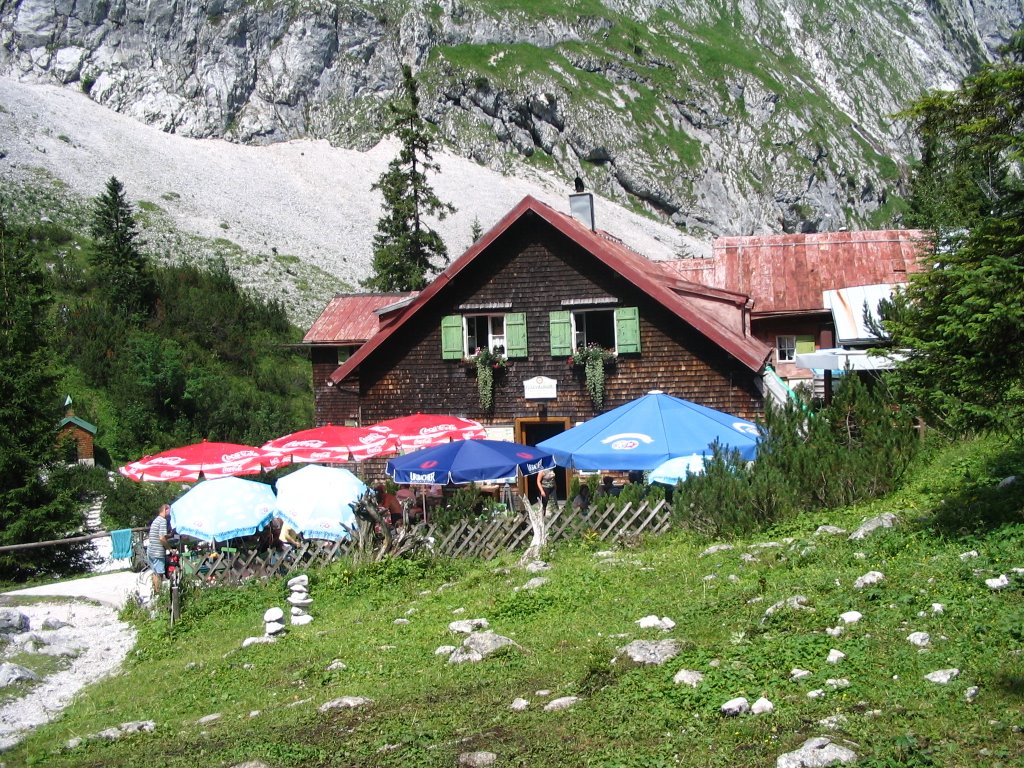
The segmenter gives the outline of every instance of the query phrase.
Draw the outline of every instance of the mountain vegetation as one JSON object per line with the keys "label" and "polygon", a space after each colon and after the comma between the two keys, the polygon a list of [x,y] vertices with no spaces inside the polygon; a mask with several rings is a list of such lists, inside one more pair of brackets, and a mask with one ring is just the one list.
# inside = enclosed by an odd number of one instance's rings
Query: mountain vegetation
{"label": "mountain vegetation", "polygon": [[[815,737],[853,751],[866,768],[1011,768],[1024,759],[1019,710],[1024,614],[1022,567],[1024,484],[998,485],[1024,461],[1019,446],[991,437],[958,443],[931,439],[893,494],[875,502],[799,516],[750,535],[711,539],[680,526],[667,534],[616,545],[585,537],[544,553],[550,570],[530,574],[513,560],[394,559],[357,568],[344,561],[309,573],[312,624],[291,627],[275,642],[241,647],[245,638],[262,634],[266,609],[287,604],[283,579],[186,593],[182,619],[170,630],[164,614],[131,609],[121,616],[139,629],[138,641],[120,673],[84,690],[58,720],[39,728],[4,756],[9,765],[87,768],[152,761],[168,766],[263,764],[275,768],[394,766],[450,767],[480,751],[495,754],[495,765],[765,768]],[[480,618],[516,644],[479,663],[451,664],[437,649],[464,642],[449,623]],[[620,651],[633,641],[672,644],[677,654],[663,665],[634,663]],[[770,714],[723,716],[721,706],[741,695],[751,703],[763,696],[775,706]],[[896,523],[857,540],[849,536],[863,521],[885,513],[895,514]],[[151,720],[155,729],[108,740],[94,734],[122,724]],[[640,627],[644,616],[674,621],[672,629]],[[546,711],[546,705],[569,695],[579,699],[566,710]],[[925,678],[940,670],[956,670],[946,685]],[[1007,575],[1002,590],[985,584]],[[539,574],[547,583],[524,589]]]}

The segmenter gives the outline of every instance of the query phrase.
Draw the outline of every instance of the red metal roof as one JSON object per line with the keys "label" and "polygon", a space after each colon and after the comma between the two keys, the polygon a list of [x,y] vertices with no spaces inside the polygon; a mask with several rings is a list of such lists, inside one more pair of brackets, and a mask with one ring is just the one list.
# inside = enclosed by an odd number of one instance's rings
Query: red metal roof
{"label": "red metal roof", "polygon": [[747,294],[753,299],[754,314],[824,310],[823,291],[865,285],[906,283],[908,273],[921,270],[918,259],[923,253],[929,235],[921,230],[879,230],[881,231],[842,232],[717,238],[713,244],[713,256],[709,259],[685,259],[660,262],[662,268],[676,273],[679,277],[706,285]]}
{"label": "red metal roof", "polygon": [[330,382],[339,383],[352,374],[365,359],[381,346],[392,332],[406,323],[423,307],[448,286],[459,274],[518,220],[529,213],[535,214],[642,290],[752,370],[760,370],[771,351],[763,342],[723,324],[700,306],[700,297],[691,295],[685,298],[671,288],[674,279],[657,268],[651,268],[653,263],[606,234],[593,231],[570,216],[558,212],[531,196],[527,196],[498,223],[433,280],[412,302],[408,310],[356,351],[350,358],[331,375]]}
{"label": "red metal roof", "polygon": [[303,343],[312,344],[362,344],[374,336],[384,323],[378,312],[382,309],[415,294],[401,293],[378,294],[374,293],[360,293],[358,294],[339,294],[333,298],[303,338]]}

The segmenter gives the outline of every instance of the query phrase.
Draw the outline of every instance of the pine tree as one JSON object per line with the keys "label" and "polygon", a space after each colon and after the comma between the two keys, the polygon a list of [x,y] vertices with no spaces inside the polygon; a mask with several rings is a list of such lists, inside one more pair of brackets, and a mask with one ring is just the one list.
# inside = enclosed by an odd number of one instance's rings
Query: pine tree
{"label": "pine tree", "polygon": [[149,312],[155,296],[155,281],[146,258],[141,252],[141,238],[131,207],[126,198],[123,186],[115,176],[107,181],[105,192],[94,201],[90,228],[94,243],[91,257],[96,279],[106,297],[112,311],[129,315]]}
{"label": "pine tree", "polygon": [[419,112],[418,86],[409,66],[403,66],[405,101],[391,107],[394,131],[402,145],[398,155],[372,188],[381,192],[384,200],[384,214],[378,222],[377,233],[374,238],[373,275],[362,283],[364,287],[383,292],[421,290],[427,283],[427,274],[448,262],[447,249],[440,236],[425,223],[424,217],[433,217],[442,220],[455,211],[454,207],[440,200],[426,180],[426,172],[439,170],[438,165],[432,161],[433,141]]}
{"label": "pine tree", "polygon": [[[26,236],[8,226],[0,210],[0,543],[5,545],[64,538],[76,531],[83,520],[67,495],[59,494],[43,480],[47,469],[56,459],[55,440],[59,401],[53,369],[51,333],[48,316],[51,304],[46,275],[36,266]],[[0,578],[20,578],[39,571],[59,571],[80,564],[81,546],[35,549],[0,555]]]}
{"label": "pine tree", "polygon": [[926,149],[912,188],[913,223],[937,233],[926,271],[913,276],[905,293],[897,297],[884,322],[894,347],[909,350],[909,359],[899,366],[893,381],[917,404],[930,422],[955,429],[997,428],[1020,434],[1024,425],[1024,185],[1021,174],[1024,156],[1024,33],[1018,33],[1004,51],[1004,58],[966,78],[958,91],[930,94],[908,110]]}

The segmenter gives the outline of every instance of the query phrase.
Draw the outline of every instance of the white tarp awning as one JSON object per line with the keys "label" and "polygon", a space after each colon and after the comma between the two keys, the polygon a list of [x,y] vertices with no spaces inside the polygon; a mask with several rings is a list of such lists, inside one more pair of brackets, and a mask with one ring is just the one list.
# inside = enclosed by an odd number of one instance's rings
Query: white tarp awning
{"label": "white tarp awning", "polygon": [[805,368],[843,371],[847,369],[857,371],[887,370],[893,368],[903,357],[897,353],[886,355],[869,355],[866,350],[851,350],[839,348],[819,349],[812,353],[796,353],[794,362],[797,366]]}

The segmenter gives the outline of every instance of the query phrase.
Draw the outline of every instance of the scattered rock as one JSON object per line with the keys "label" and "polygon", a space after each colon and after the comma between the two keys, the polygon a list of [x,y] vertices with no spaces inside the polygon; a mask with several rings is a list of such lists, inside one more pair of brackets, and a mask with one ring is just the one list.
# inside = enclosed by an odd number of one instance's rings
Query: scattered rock
{"label": "scattered rock", "polygon": [[827,657],[826,661],[830,664],[838,664],[841,660],[846,658],[846,654],[836,649],[831,649]]}
{"label": "scattered rock", "polygon": [[734,546],[730,544],[717,544],[709,547],[698,555],[702,557],[727,551],[733,550]]}
{"label": "scattered rock", "polygon": [[674,640],[651,641],[645,640],[636,640],[619,649],[619,655],[613,660],[613,664],[620,658],[626,658],[638,665],[660,665],[675,657],[680,651],[679,643]]}
{"label": "scattered rock", "polygon": [[966,561],[970,559],[974,559],[979,557],[979,553],[975,550],[970,550],[959,555],[959,559],[962,561]]}
{"label": "scattered rock", "polygon": [[529,701],[525,699],[520,697],[513,700],[509,708],[514,711],[525,711],[529,706]]}
{"label": "scattered rock", "polygon": [[71,626],[68,623],[55,618],[48,617],[42,622],[41,629],[46,630],[54,631]]}
{"label": "scattered rock", "polygon": [[790,680],[794,682],[811,676],[813,672],[797,668],[791,670],[790,676]]}
{"label": "scattered rock", "polygon": [[849,540],[862,540],[875,531],[881,528],[890,528],[896,525],[898,519],[896,515],[892,513],[884,513],[865,522],[849,536]]}
{"label": "scattered rock", "polygon": [[0,663],[0,688],[5,688],[17,682],[24,681],[36,681],[40,679],[36,673],[22,666],[8,662]]}
{"label": "scattered rock", "polygon": [[814,535],[821,535],[825,534],[832,535],[842,535],[847,532],[845,529],[831,525],[821,525],[815,530]]}
{"label": "scattered rock", "polygon": [[481,629],[486,629],[490,626],[488,620],[484,618],[478,618],[474,619],[460,620],[452,622],[448,625],[448,630],[453,633],[470,634]]}
{"label": "scattered rock", "polygon": [[848,688],[850,685],[850,680],[843,678],[830,678],[826,680],[826,685],[834,690],[838,690]]}
{"label": "scattered rock", "polygon": [[347,665],[339,659],[335,659],[326,667],[327,671],[342,671],[347,669]]}
{"label": "scattered rock", "polygon": [[720,712],[726,716],[738,716],[746,713],[750,711],[750,705],[745,697],[738,697],[725,702],[720,708]]}
{"label": "scattered rock", "polygon": [[448,645],[444,645],[439,647],[434,651],[434,655],[450,655],[456,650],[456,646]]}
{"label": "scattered rock", "polygon": [[610,558],[615,557],[617,553],[613,551],[603,550],[593,553],[593,556],[599,558]]}
{"label": "scattered rock", "polygon": [[883,581],[885,577],[881,572],[875,571],[870,571],[857,579],[856,579],[853,585],[855,589],[860,589],[877,584]]}
{"label": "scattered rock", "polygon": [[19,610],[11,608],[0,608],[0,634],[14,634],[28,631],[30,626],[28,617]]}
{"label": "scattered rock", "polygon": [[806,693],[806,697],[810,699],[814,699],[821,698],[825,696],[825,691],[822,689],[814,689]]}
{"label": "scattered rock", "polygon": [[1011,486],[1018,482],[1018,478],[1015,474],[1004,478],[998,483],[998,488],[1003,489]]}
{"label": "scattered rock", "polygon": [[538,588],[548,583],[549,579],[545,577],[534,577],[527,582],[518,589],[526,590],[530,590]]}
{"label": "scattered rock", "polygon": [[846,724],[848,720],[846,716],[840,713],[822,719],[818,721],[818,724],[831,730],[836,730]]}
{"label": "scattered rock", "polygon": [[266,636],[245,638],[242,642],[241,647],[245,648],[255,644],[263,644],[275,642],[276,637],[264,635]]}
{"label": "scattered rock", "polygon": [[964,695],[965,701],[972,701],[978,696],[979,692],[979,686],[971,686],[965,691]]}
{"label": "scattered rock", "polygon": [[496,763],[497,759],[497,755],[493,752],[481,751],[476,752],[463,753],[458,756],[458,765],[467,768],[488,768]]}
{"label": "scattered rock", "polygon": [[828,737],[815,737],[806,741],[798,750],[780,755],[777,759],[776,768],[822,768],[835,765],[852,763],[857,760],[857,755],[851,750],[832,743]]}
{"label": "scattered rock", "polygon": [[448,661],[453,664],[468,662],[478,662],[500,650],[508,647],[521,648],[514,641],[509,638],[508,638],[489,631],[470,634],[464,641],[462,646],[456,649],[449,657]]}
{"label": "scattered rock", "polygon": [[947,684],[957,677],[959,674],[960,670],[955,668],[950,668],[934,671],[924,676],[924,679],[937,684]]}
{"label": "scattered rock", "polygon": [[751,706],[750,710],[753,715],[771,714],[774,710],[774,705],[771,701],[764,697],[760,697]]}
{"label": "scattered rock", "polygon": [[322,713],[333,709],[356,708],[373,705],[373,701],[369,698],[356,696],[344,696],[324,703],[317,709]]}
{"label": "scattered rock", "polygon": [[115,741],[125,736],[136,733],[151,732],[155,730],[155,721],[149,720],[145,721],[134,721],[123,723],[118,726],[108,728],[84,738],[73,738],[66,743],[66,749],[71,750],[75,749],[87,741],[100,739],[108,741]]}
{"label": "scattered rock", "polygon": [[683,669],[676,673],[672,681],[677,685],[682,684],[688,685],[695,689],[703,681],[704,677],[703,673],[693,670]]}
{"label": "scattered rock", "polygon": [[526,565],[525,569],[527,572],[534,573],[546,571],[550,570],[552,566],[544,561],[536,560]]}
{"label": "scattered rock", "polygon": [[825,629],[826,634],[832,637],[839,637],[843,634],[844,630],[844,626],[838,626],[834,627]]}
{"label": "scattered rock", "polygon": [[846,624],[853,624],[859,622],[863,615],[857,611],[853,610],[845,612],[839,616],[839,619]]}
{"label": "scattered rock", "polygon": [[544,711],[559,711],[571,708],[573,706],[579,701],[579,697],[575,696],[567,696],[554,699],[543,707]]}
{"label": "scattered rock", "polygon": [[396,618],[393,622],[394,625],[407,625],[411,623],[409,619],[405,618]]}
{"label": "scattered rock", "polygon": [[221,713],[213,713],[200,718],[196,722],[197,725],[203,725],[211,723],[221,719],[222,715]]}
{"label": "scattered rock", "polygon": [[762,623],[774,614],[785,608],[793,610],[814,610],[807,602],[807,598],[802,595],[796,595],[775,603],[766,610],[762,619]]}
{"label": "scattered rock", "polygon": [[668,631],[676,626],[674,621],[667,617],[659,617],[655,615],[648,615],[635,622],[641,629],[656,628]]}
{"label": "scattered rock", "polygon": [[307,625],[313,622],[313,616],[307,614],[303,614],[305,615],[293,616],[290,623],[294,626],[300,626]]}
{"label": "scattered rock", "polygon": [[912,633],[906,638],[911,644],[921,648],[927,648],[930,644],[930,633],[918,631]]}
{"label": "scattered rock", "polygon": [[1005,574],[1001,574],[999,577],[986,579],[985,582],[986,586],[993,590],[1000,590],[1006,588],[1010,583],[1008,578]]}

